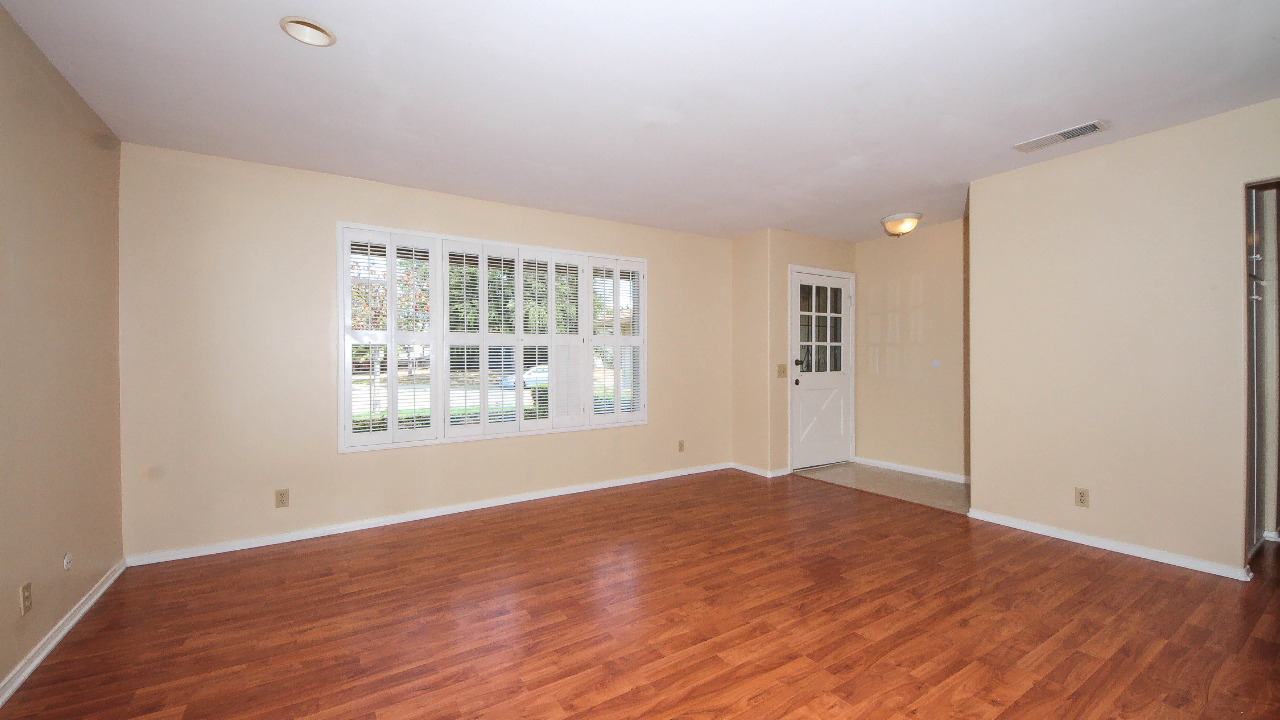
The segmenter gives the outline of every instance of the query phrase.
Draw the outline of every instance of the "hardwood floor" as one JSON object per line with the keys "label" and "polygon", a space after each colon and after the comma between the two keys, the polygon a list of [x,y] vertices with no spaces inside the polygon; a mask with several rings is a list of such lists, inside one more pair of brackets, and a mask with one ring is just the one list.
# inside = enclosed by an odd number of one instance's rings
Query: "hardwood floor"
{"label": "hardwood floor", "polygon": [[1259,553],[1253,582],[1242,583],[973,521],[963,516],[796,476],[767,481],[731,470],[480,511],[278,546],[129,569],[3,708],[0,718],[132,718],[161,719],[638,718],[1274,718],[1280,717],[1280,558],[1274,545]]}

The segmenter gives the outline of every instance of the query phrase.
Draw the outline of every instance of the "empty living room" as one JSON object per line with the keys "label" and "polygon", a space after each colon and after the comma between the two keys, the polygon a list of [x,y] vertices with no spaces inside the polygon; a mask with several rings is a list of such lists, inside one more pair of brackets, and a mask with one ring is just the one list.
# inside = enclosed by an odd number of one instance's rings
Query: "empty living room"
{"label": "empty living room", "polygon": [[1280,5],[1273,0],[803,2],[281,0],[0,0],[0,720],[617,720],[1280,719]]}

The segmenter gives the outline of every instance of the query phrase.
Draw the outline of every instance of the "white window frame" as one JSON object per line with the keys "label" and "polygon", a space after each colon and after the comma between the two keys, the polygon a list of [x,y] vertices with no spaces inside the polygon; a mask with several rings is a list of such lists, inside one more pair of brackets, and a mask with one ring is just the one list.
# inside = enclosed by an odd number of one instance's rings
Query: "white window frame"
{"label": "white window frame", "polygon": [[[550,248],[344,222],[337,223],[338,354],[338,450],[342,453],[647,424],[648,359],[647,352],[648,287],[646,259]],[[387,331],[352,331],[350,327],[349,250],[353,240],[387,245]],[[387,430],[352,433],[352,344],[385,344],[387,348]],[[604,416],[593,412],[593,346],[638,346],[640,359],[638,410],[619,413],[621,378],[615,370],[615,412]],[[430,331],[409,333],[396,328],[396,250],[399,246],[426,249],[430,256]],[[429,345],[431,349],[431,425],[427,428],[402,429],[397,427],[397,374],[399,345]],[[448,255],[452,251],[479,255],[480,333],[452,333],[448,327]],[[480,346],[480,421],[464,425],[450,425],[449,360],[450,345]],[[488,312],[488,258],[491,254],[516,260],[515,334],[490,333]],[[515,362],[516,421],[494,422],[489,421],[488,382],[489,346],[514,346]],[[524,322],[524,264],[526,260],[547,263],[548,334],[526,334]],[[548,357],[548,418],[525,419],[524,348],[546,346]],[[614,335],[605,339],[592,334],[592,267],[609,265],[614,271]],[[578,266],[578,334],[556,333],[556,264]],[[639,337],[619,337],[619,268],[639,271]],[[579,402],[556,397],[565,390],[563,373],[556,377],[563,363],[570,377],[576,377]],[[615,349],[615,368],[621,364]]]}

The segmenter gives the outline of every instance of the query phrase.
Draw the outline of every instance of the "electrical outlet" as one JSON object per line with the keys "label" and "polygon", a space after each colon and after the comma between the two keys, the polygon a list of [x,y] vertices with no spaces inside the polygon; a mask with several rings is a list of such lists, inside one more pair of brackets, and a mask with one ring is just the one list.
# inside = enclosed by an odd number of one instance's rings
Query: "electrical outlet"
{"label": "electrical outlet", "polygon": [[685,452],[685,441],[683,440],[679,440],[678,443],[678,452],[682,452],[681,453]]}
{"label": "electrical outlet", "polygon": [[290,501],[290,493],[289,489],[279,489],[275,491],[275,508],[288,508]]}
{"label": "electrical outlet", "polygon": [[777,364],[777,369],[776,374],[777,378],[788,378],[787,366],[783,363]]}
{"label": "electrical outlet", "polygon": [[72,553],[68,552],[64,555],[62,563],[63,571],[69,571],[72,565],[73,561],[73,557]]}
{"label": "electrical outlet", "polygon": [[33,604],[32,597],[32,584],[28,582],[21,586],[20,591],[20,599],[21,615],[26,616],[32,609]]}
{"label": "electrical outlet", "polygon": [[1074,489],[1074,504],[1079,507],[1087,508],[1090,506],[1089,491],[1087,488],[1080,488],[1078,487]]}

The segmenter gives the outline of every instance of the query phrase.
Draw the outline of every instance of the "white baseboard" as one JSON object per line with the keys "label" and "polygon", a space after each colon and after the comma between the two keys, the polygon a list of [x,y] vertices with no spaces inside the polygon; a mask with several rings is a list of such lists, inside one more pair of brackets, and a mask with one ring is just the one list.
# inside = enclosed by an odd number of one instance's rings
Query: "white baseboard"
{"label": "white baseboard", "polygon": [[1271,541],[1280,541],[1280,532],[1274,531],[1264,531],[1264,540]]}
{"label": "white baseboard", "polygon": [[791,471],[786,469],[772,470],[772,471],[738,463],[730,463],[728,467],[762,477],[767,478],[775,478],[790,474]]}
{"label": "white baseboard", "polygon": [[967,515],[971,518],[1110,551],[1243,581],[1252,579],[1252,573],[1248,567],[1237,567],[1124,542],[1089,535],[1021,519],[974,509],[970,509]]}
{"label": "white baseboard", "polygon": [[969,478],[961,474],[952,473],[877,460],[855,457],[852,462],[879,468],[891,470],[959,483],[967,483]]}
{"label": "white baseboard", "polygon": [[395,515],[383,516],[265,536],[261,536],[198,546],[128,555],[125,560],[129,567],[222,553],[338,534],[522,502],[658,480],[690,474],[730,468],[729,463],[718,463],[580,485],[568,486],[453,505],[423,509]]}
{"label": "white baseboard", "polygon": [[104,575],[66,615],[60,620],[53,627],[0,683],[0,705],[4,704],[56,646],[60,641],[104,593],[126,568],[126,562],[122,559],[107,571]]}

